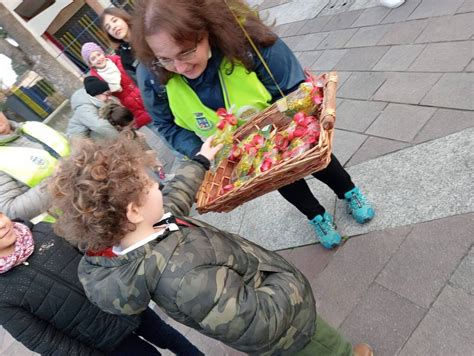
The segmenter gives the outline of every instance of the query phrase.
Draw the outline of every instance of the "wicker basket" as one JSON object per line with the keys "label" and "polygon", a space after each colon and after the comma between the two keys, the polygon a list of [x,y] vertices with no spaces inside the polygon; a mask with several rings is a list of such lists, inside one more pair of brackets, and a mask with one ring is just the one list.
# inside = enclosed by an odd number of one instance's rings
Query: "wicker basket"
{"label": "wicker basket", "polygon": [[[220,194],[222,187],[230,183],[232,172],[237,163],[224,159],[214,172],[208,171],[197,195],[197,209],[200,213],[211,212],[228,212],[242,204],[307,176],[312,173],[326,168],[330,161],[332,149],[333,129],[321,129],[318,145],[295,157],[287,158],[277,165],[262,173],[248,180],[243,184],[224,194]],[[286,128],[292,120],[280,112],[275,103],[237,130],[234,136],[236,141],[241,141],[250,134],[259,130],[269,124],[273,124],[278,129]],[[337,75],[334,71],[325,76],[328,80],[324,89],[324,98],[320,115],[320,123],[331,116],[335,119]]]}

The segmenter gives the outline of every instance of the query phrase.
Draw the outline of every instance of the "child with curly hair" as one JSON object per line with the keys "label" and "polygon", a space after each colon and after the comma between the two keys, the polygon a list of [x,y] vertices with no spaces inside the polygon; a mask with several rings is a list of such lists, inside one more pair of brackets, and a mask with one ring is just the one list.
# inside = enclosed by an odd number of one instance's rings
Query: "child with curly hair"
{"label": "child with curly hair", "polygon": [[188,161],[184,161],[175,176],[162,191],[147,174],[154,164],[152,157],[143,153],[138,144],[123,137],[114,143],[85,141],[75,148],[70,158],[63,161],[49,187],[54,200],[54,206],[63,212],[58,221],[58,227],[68,232],[67,237],[88,249],[78,268],[79,277],[90,300],[107,312],[115,314],[138,314],[153,300],[172,318],[204,334],[246,353],[257,355],[371,355],[366,345],[353,350],[349,342],[316,315],[315,303],[310,284],[300,271],[277,254],[267,250],[235,234],[223,231],[188,216],[198,189],[211,160],[222,146],[211,147],[212,135],[203,144],[198,154]]}

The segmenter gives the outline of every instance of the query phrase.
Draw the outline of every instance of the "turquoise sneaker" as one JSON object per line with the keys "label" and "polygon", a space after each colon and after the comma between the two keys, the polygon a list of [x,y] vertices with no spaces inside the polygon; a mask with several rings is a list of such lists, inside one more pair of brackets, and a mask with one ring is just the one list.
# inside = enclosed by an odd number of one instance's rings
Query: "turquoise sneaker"
{"label": "turquoise sneaker", "polygon": [[351,214],[358,223],[363,224],[373,219],[375,213],[373,208],[363,193],[359,190],[360,189],[356,187],[351,190],[345,193],[344,196],[347,203],[347,209],[349,214]]}
{"label": "turquoise sneaker", "polygon": [[328,249],[332,249],[338,246],[341,242],[341,235],[336,231],[336,227],[334,223],[331,215],[326,212],[322,215],[318,215],[309,222],[313,227],[320,242],[322,246]]}

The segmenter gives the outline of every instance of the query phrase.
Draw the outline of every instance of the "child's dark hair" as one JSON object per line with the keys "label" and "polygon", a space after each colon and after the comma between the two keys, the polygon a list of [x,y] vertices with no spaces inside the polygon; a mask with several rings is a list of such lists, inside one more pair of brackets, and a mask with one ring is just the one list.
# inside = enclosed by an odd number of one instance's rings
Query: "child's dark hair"
{"label": "child's dark hair", "polygon": [[53,199],[53,211],[60,211],[55,228],[56,232],[74,244],[92,251],[98,251],[117,245],[127,233],[135,230],[135,225],[129,222],[127,215],[128,204],[132,202],[142,205],[144,194],[150,186],[150,180],[145,173],[157,163],[153,156],[145,153],[139,143],[128,138],[126,134],[121,134],[116,141],[103,140],[93,141],[89,139],[79,139],[73,142],[72,153],[70,157],[61,161],[56,173],[51,179],[48,185],[48,189]]}
{"label": "child's dark hair", "polygon": [[123,106],[117,103],[113,102],[109,102],[100,109],[99,114],[102,118],[106,120],[119,131],[133,127],[134,119],[133,113],[130,110]]}

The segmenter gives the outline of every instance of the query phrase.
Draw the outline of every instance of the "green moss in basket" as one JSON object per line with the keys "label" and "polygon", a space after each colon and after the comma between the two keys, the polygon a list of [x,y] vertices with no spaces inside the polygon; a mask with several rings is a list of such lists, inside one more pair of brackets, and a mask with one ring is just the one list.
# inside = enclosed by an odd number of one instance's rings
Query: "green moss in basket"
{"label": "green moss in basket", "polygon": [[307,82],[305,82],[300,84],[299,88],[293,93],[286,97],[286,104],[287,108],[282,112],[289,118],[293,118],[294,115],[299,112],[303,112],[307,115],[310,115],[314,113],[316,109],[316,106],[313,100],[312,93],[314,88],[312,84]]}

